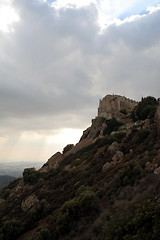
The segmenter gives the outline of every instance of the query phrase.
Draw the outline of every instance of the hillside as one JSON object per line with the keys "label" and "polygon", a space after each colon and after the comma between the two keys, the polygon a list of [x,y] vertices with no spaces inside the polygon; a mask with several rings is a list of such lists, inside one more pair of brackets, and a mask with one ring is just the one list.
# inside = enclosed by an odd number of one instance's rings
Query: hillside
{"label": "hillside", "polygon": [[[123,104],[123,109],[119,108],[119,112],[116,112],[116,118],[107,112],[108,119],[103,116],[98,116],[92,120],[92,126],[85,130],[79,142],[75,146],[71,145],[65,148],[64,153],[56,153],[37,171],[33,168],[29,168],[24,170],[22,179],[16,180],[0,191],[0,240],[44,240],[130,240],[158,240],[160,235],[160,145],[160,106],[159,101],[152,97],[142,98],[140,103],[135,103],[133,109],[129,110],[127,105]],[[111,111],[116,110],[118,105],[112,105]]]}
{"label": "hillside", "polygon": [[16,179],[15,177],[4,175],[0,175],[0,189],[1,189],[6,186],[12,181]]}

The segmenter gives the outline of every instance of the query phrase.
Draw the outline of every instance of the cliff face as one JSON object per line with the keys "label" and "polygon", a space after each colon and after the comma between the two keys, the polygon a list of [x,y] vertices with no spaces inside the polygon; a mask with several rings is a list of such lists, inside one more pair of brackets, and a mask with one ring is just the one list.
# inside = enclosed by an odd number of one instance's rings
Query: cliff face
{"label": "cliff face", "polygon": [[105,117],[106,119],[110,119],[114,117],[117,118],[121,117],[120,116],[120,111],[126,110],[124,111],[129,112],[137,105],[137,102],[127,98],[123,96],[115,95],[107,95],[101,100],[100,101],[98,111],[98,116],[101,117]]}

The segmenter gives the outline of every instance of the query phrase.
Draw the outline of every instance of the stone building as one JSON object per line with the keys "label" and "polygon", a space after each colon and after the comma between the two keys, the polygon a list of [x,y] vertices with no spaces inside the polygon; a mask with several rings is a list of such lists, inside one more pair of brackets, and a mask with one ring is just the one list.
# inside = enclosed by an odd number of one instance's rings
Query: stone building
{"label": "stone building", "polygon": [[127,113],[131,111],[137,104],[137,102],[133,100],[129,99],[124,96],[116,95],[107,95],[101,100],[100,100],[99,104],[98,113],[98,117],[105,117],[106,119],[110,119],[114,117],[116,118],[119,117],[121,111],[125,110]]}

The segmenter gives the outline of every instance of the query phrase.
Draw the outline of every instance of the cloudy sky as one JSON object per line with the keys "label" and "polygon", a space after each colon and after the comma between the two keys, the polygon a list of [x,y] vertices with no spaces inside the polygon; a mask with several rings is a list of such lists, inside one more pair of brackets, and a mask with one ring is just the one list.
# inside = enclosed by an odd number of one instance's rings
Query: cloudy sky
{"label": "cloudy sky", "polygon": [[67,143],[74,143],[78,141],[84,129],[90,125],[91,119],[96,116],[99,99],[108,94],[121,94],[139,101],[142,96],[151,95],[158,98],[160,94],[160,0],[53,0],[0,0],[0,129],[0,162],[9,161],[45,161],[57,151],[61,151]]}

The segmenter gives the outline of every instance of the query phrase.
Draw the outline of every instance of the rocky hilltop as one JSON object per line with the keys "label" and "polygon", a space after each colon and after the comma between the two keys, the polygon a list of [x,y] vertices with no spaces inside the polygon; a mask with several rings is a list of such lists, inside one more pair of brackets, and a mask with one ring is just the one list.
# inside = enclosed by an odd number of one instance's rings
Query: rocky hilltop
{"label": "rocky hilltop", "polygon": [[[155,240],[159,240],[160,218],[160,109],[160,101],[152,97],[146,97],[137,103],[131,100],[126,100],[124,97],[113,95],[107,95],[105,99],[112,99],[106,109],[106,114],[100,114],[105,111],[100,110],[101,102],[99,108],[97,117],[93,119],[90,127],[84,131],[83,135],[78,143],[74,146],[70,144],[67,151],[55,153],[37,172],[34,168],[26,168],[23,173],[23,178],[16,180],[0,191],[0,240],[89,240],[114,240],[118,239],[137,240],[148,239]],[[112,100],[116,97],[115,104],[114,106]]]}
{"label": "rocky hilltop", "polygon": [[137,102],[131,99],[124,97],[126,96],[114,95],[107,95],[99,102],[98,115],[100,117],[104,117],[107,119],[112,119],[113,117],[118,118],[122,117],[121,116],[121,113],[125,112],[127,113],[131,112],[133,108],[137,105]]}

